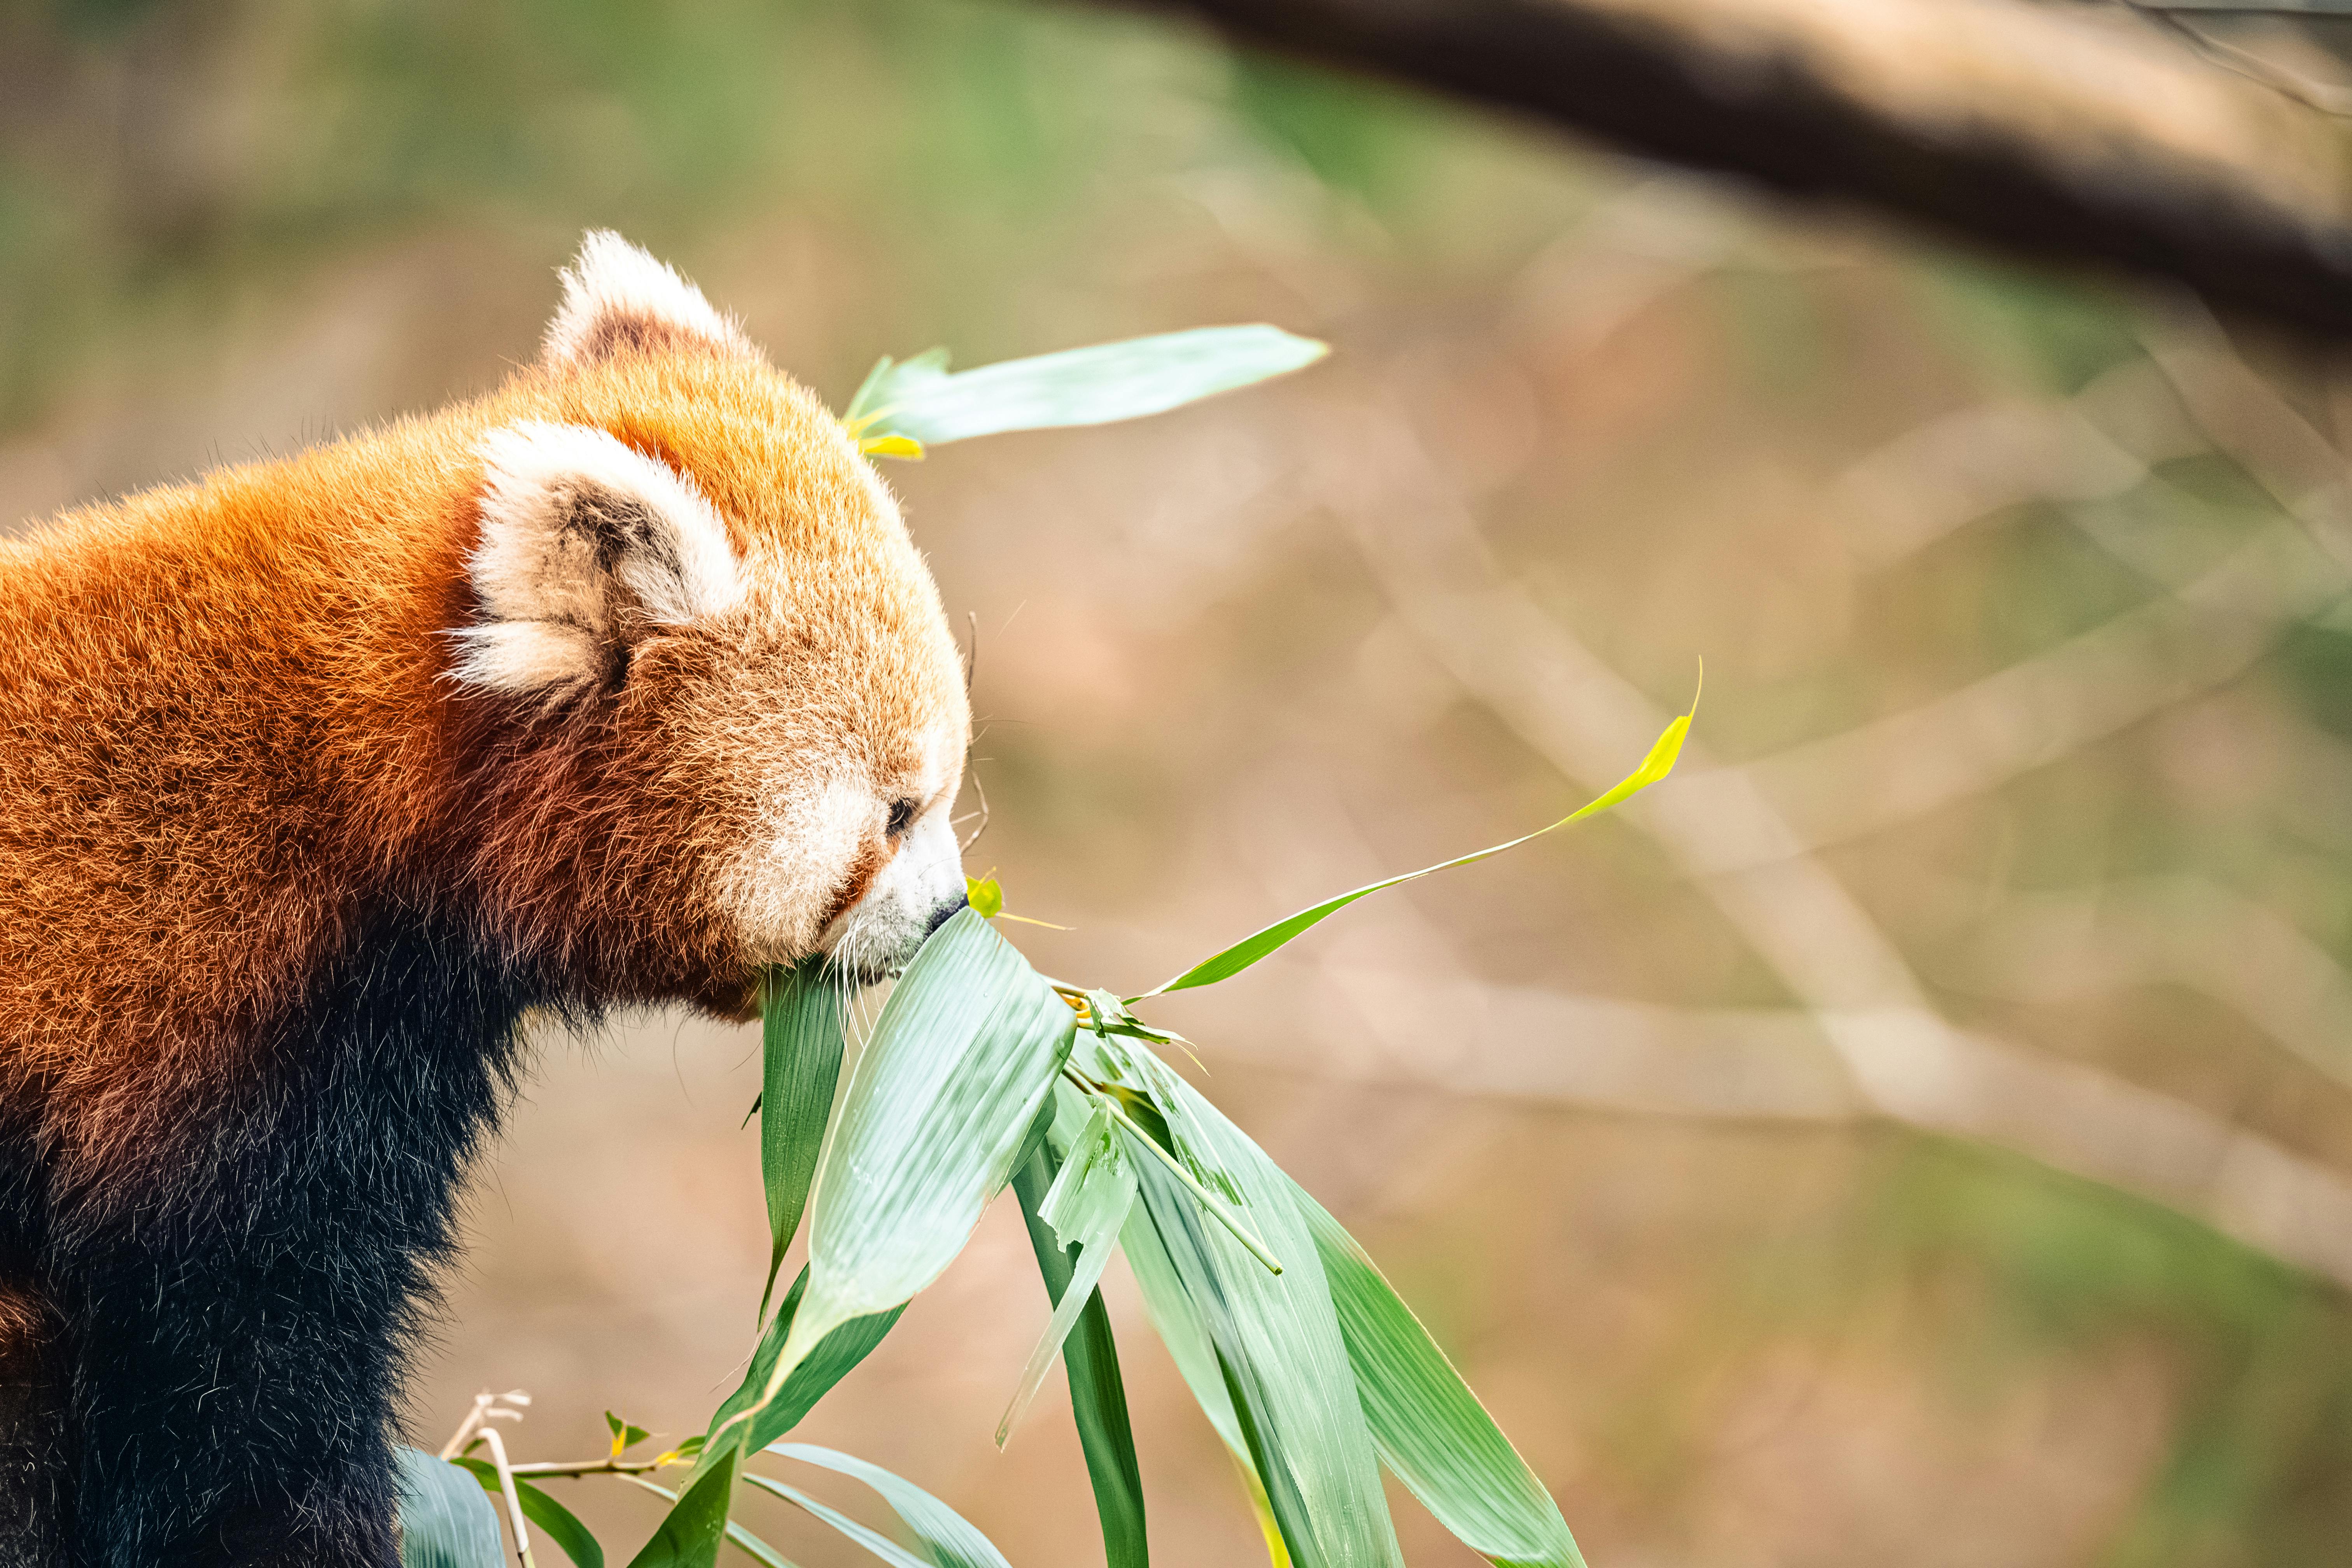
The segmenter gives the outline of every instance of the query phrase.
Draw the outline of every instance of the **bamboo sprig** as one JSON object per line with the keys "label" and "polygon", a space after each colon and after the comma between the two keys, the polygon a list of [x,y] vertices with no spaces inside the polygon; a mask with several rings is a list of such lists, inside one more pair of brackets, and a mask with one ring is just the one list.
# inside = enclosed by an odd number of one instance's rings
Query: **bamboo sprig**
{"label": "bamboo sprig", "polygon": [[1284,1266],[1230,1209],[1212,1194],[1179,1162],[1126,1113],[1117,1096],[1105,1086],[1092,1084],[1079,1075],[1065,1068],[1064,1077],[1093,1101],[1107,1108],[1113,1119],[1124,1126],[1256,1259],[1273,1274],[1281,1275]]}

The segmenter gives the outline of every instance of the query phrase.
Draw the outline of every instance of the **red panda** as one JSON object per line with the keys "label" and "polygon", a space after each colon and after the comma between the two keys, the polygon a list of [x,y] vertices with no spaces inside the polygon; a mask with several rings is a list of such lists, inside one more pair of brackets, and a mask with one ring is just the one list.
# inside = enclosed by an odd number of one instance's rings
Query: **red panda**
{"label": "red panda", "polygon": [[518,1023],[528,1009],[583,1022],[617,1005],[675,1003],[748,1016],[761,967],[822,953],[861,978],[891,972],[964,898],[951,816],[971,724],[958,650],[935,587],[887,489],[838,424],[674,271],[612,234],[591,234],[571,269],[541,355],[488,396],[293,456],[68,512],[0,547],[0,1565],[395,1565],[393,1427],[403,1354],[451,1240],[454,1192],[518,1073]]}

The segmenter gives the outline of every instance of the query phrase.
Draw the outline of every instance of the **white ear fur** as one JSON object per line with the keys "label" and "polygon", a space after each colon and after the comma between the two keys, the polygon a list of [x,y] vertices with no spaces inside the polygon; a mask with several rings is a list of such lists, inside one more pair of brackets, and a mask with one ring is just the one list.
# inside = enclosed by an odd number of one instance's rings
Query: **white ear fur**
{"label": "white ear fur", "polygon": [[667,265],[608,229],[586,233],[575,261],[562,272],[563,300],[545,335],[544,358],[551,366],[593,362],[624,342],[655,343],[684,337],[729,352],[757,355],[737,323],[713,308],[698,289]]}
{"label": "white ear fur", "polygon": [[461,650],[451,675],[460,683],[509,692],[555,692],[607,676],[619,655],[625,612],[657,624],[682,625],[733,607],[743,595],[739,565],[722,521],[689,479],[598,428],[533,421],[493,430],[482,440],[487,476],[480,503],[480,541],[468,563],[482,619],[454,633]]}

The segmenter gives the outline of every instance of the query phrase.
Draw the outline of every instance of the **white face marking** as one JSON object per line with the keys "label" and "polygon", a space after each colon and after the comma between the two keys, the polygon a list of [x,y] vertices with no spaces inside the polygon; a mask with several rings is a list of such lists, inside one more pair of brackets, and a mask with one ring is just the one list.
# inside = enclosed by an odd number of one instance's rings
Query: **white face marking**
{"label": "white face marking", "polygon": [[769,803],[755,823],[749,849],[735,859],[720,880],[719,895],[724,906],[732,911],[751,957],[758,964],[782,963],[816,948],[824,919],[847,868],[854,864],[875,824],[875,794],[865,779],[839,775],[807,792],[785,791]]}
{"label": "white face marking", "polygon": [[825,931],[820,944],[843,972],[869,979],[898,971],[910,959],[941,911],[960,907],[965,894],[961,849],[951,824],[952,803],[943,797],[901,839],[895,856],[870,884],[864,897]]}
{"label": "white face marking", "polygon": [[872,879],[860,900],[834,921],[820,937],[820,946],[843,972],[871,980],[898,971],[913,955],[938,920],[961,905],[966,895],[961,849],[952,823],[954,801],[964,759],[964,736],[960,727],[936,731],[929,739],[922,770],[902,797],[911,802],[919,814],[902,835],[890,859]]}
{"label": "white face marking", "polygon": [[[843,972],[870,981],[896,972],[909,959],[942,912],[961,907],[965,890],[961,850],[952,824],[954,787],[963,762],[961,732],[942,728],[930,741],[922,773],[904,789],[882,790],[862,775],[839,775],[814,790],[790,792],[762,815],[753,836],[753,848],[737,859],[721,884],[721,900],[734,912],[750,954],[757,963],[782,963],[812,951],[829,954]],[[887,857],[854,905],[835,915],[830,912],[853,868],[878,845]],[[900,799],[911,800],[919,813],[894,844],[885,834],[891,807]]]}

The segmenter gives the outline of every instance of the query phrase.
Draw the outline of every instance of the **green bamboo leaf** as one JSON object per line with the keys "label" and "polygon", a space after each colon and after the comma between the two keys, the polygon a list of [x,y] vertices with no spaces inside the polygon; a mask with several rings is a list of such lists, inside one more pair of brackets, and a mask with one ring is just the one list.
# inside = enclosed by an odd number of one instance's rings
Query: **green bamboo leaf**
{"label": "green bamboo leaf", "polygon": [[1144,1205],[1139,1205],[1129,1215],[1122,1229],[1121,1247],[1137,1282],[1151,1325],[1211,1424],[1239,1463],[1248,1468],[1247,1448],[1223,1379],[1206,1322],[1184,1284]]}
{"label": "green bamboo leaf", "polygon": [[[918,1486],[870,1462],[829,1448],[803,1444],[781,1443],[769,1446],[765,1452],[824,1468],[862,1482],[878,1493],[923,1546],[931,1564],[909,1560],[918,1568],[1011,1568],[1004,1558],[985,1535],[941,1500]],[[791,1490],[763,1477],[749,1476],[745,1479],[782,1497]],[[818,1514],[829,1522],[848,1522],[828,1509]],[[807,1508],[810,1502],[795,1495],[791,1500]]]}
{"label": "green bamboo leaf", "polygon": [[[1090,1290],[1077,1322],[1063,1347],[1073,1414],[1097,1502],[1108,1568],[1148,1568],[1149,1552],[1142,1486],[1115,1340],[1099,1289]],[[1041,1200],[1055,1179],[1052,1152],[1041,1150],[1015,1172],[1014,1184],[1050,1303],[1057,1309],[1066,1302],[1073,1279],[1072,1258],[1040,1215]]]}
{"label": "green bamboo leaf", "polygon": [[1583,1560],[1554,1500],[1361,1247],[1327,1210],[1293,1183],[1293,1197],[1311,1233],[1331,1291],[1367,1423],[1383,1461],[1442,1523],[1468,1546],[1504,1568],[1582,1568]]}
{"label": "green bamboo leaf", "polygon": [[724,1539],[740,1457],[731,1448],[718,1463],[699,1473],[686,1486],[645,1546],[630,1561],[627,1568],[712,1568]]}
{"label": "green bamboo leaf", "polygon": [[[1076,1254],[1048,1323],[1024,1369],[995,1436],[1000,1450],[1034,1397],[1081,1314],[1097,1298],[1098,1283],[1117,1244],[1118,1230],[1136,1200],[1137,1179],[1122,1151],[1114,1124],[1106,1116],[1096,1142],[1081,1146],[1041,1203],[1039,1215]],[[1055,1196],[1068,1191],[1058,1226],[1052,1217]],[[1064,1186],[1078,1172],[1074,1192]]]}
{"label": "green bamboo leaf", "polygon": [[1059,1170],[1036,1209],[1064,1247],[1081,1247],[1088,1239],[1116,1228],[1133,1195],[1131,1185],[1120,1180],[1129,1171],[1109,1105],[1097,1102],[1059,1163]]}
{"label": "green bamboo leaf", "polygon": [[1084,1042],[1083,1060],[1096,1078],[1117,1082],[1143,1096],[1166,1125],[1167,1145],[1196,1183],[1234,1205],[1243,1204],[1241,1194],[1214,1159],[1204,1152],[1205,1139],[1183,1097],[1176,1091],[1181,1079],[1149,1048],[1129,1049],[1126,1040],[1147,1038],[1151,1032],[1143,1030],[1119,999],[1107,992],[1096,991],[1087,994],[1094,1026]]}
{"label": "green bamboo leaf", "polygon": [[836,1329],[856,1319],[898,1309],[938,1277],[966,1244],[986,1205],[1004,1184],[1074,1038],[1075,1016],[1055,992],[981,915],[966,908],[932,933],[892,992],[826,1135],[814,1180],[809,1281],[758,1404],[731,1420],[747,1420],[775,1401],[793,1372]]}
{"label": "green bamboo leaf", "polygon": [[906,362],[878,362],[842,417],[861,441],[900,436],[927,446],[1007,431],[1101,424],[1151,415],[1302,368],[1328,353],[1326,345],[1262,324],[1198,329],[1055,353],[950,374],[945,350],[935,350]]}
{"label": "green bamboo leaf", "polygon": [[1206,1325],[1182,1283],[1144,1208],[1139,1205],[1122,1229],[1121,1247],[1138,1284],[1150,1320],[1198,1403],[1227,1448],[1266,1542],[1274,1568],[1290,1568],[1286,1546],[1238,1421]]}
{"label": "green bamboo leaf", "polygon": [[[755,1449],[781,1436],[797,1424],[819,1398],[871,1352],[898,1320],[904,1307],[856,1319],[834,1330],[788,1377],[777,1396],[747,1423],[734,1418],[758,1403],[770,1380],[785,1339],[806,1291],[810,1270],[804,1266],[763,1335],[743,1381],[714,1414],[709,1436],[692,1440],[698,1472],[738,1447]],[[689,1445],[680,1445],[681,1456],[688,1455]]]}
{"label": "green bamboo leaf", "polygon": [[503,1568],[505,1552],[497,1512],[473,1477],[465,1470],[421,1450],[404,1447],[397,1452],[402,1568]]}
{"label": "green bamboo leaf", "polygon": [[763,1078],[761,1133],[762,1172],[772,1233],[772,1255],[759,1314],[764,1320],[777,1273],[804,1210],[836,1087],[844,1052],[843,991],[818,959],[789,971],[771,968],[763,982]]}
{"label": "green bamboo leaf", "polygon": [[[1108,1106],[1126,1145],[1135,1158],[1164,1166],[1181,1190],[1189,1194],[1204,1215],[1213,1219],[1265,1268],[1276,1276],[1283,1272],[1282,1263],[1253,1228],[1247,1217],[1199,1183],[1185,1163],[1168,1152],[1169,1146],[1179,1142],[1172,1133],[1173,1122],[1158,1117],[1148,1100],[1138,1102],[1132,1114],[1124,1102],[1126,1092],[1117,1086],[1100,1097],[1099,1103]],[[1238,1188],[1228,1178],[1224,1184],[1241,1205]],[[1150,1129],[1135,1118],[1137,1113],[1151,1120]]]}
{"label": "green bamboo leaf", "polygon": [[1610,789],[1559,820],[1520,837],[1409,873],[1377,881],[1308,908],[1265,927],[1130,1001],[1217,983],[1247,969],[1339,910],[1369,895],[1439,872],[1483,861],[1611,808],[1669,775],[1675,763],[1699,703],[1696,693],[1690,710],[1674,720],[1656,741],[1638,768]]}
{"label": "green bamboo leaf", "polygon": [[[796,1568],[792,1563],[742,1526],[730,1520],[725,1529],[726,1539],[765,1568]],[[618,1478],[676,1505],[677,1493],[646,1479],[643,1476],[624,1474]]]}
{"label": "green bamboo leaf", "polygon": [[1179,1088],[1217,1160],[1241,1188],[1253,1220],[1286,1265],[1282,1274],[1272,1273],[1223,1227],[1214,1225],[1166,1164],[1151,1158],[1136,1158],[1146,1213],[1170,1265],[1204,1327],[1239,1441],[1263,1487],[1296,1568],[1401,1568],[1402,1559],[1381,1486],[1377,1457],[1356,1392],[1344,1340],[1311,1235],[1291,1195],[1291,1184],[1257,1146],[1181,1079]]}
{"label": "green bamboo leaf", "polygon": [[885,432],[895,427],[882,417],[887,413],[886,394],[895,385],[917,385],[946,377],[950,353],[944,348],[934,348],[901,363],[885,354],[864,379],[841,418],[853,433]]}
{"label": "green bamboo leaf", "polygon": [[896,1568],[938,1568],[864,1523],[855,1520],[789,1485],[764,1476],[750,1475],[745,1478],[748,1484],[793,1504]]}
{"label": "green bamboo leaf", "polygon": [[[576,1568],[605,1568],[602,1547],[588,1528],[560,1502],[530,1482],[516,1477],[514,1483],[520,1506],[528,1523],[537,1527],[564,1552]],[[478,1459],[460,1458],[450,1461],[467,1471],[485,1492],[493,1497],[502,1496],[502,1488],[495,1465]]]}

